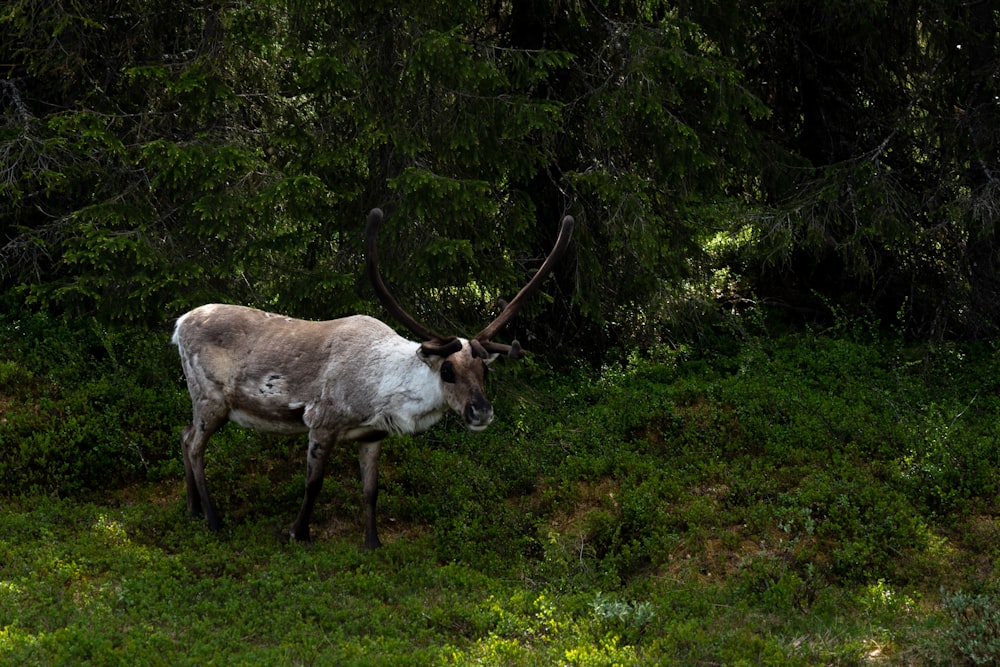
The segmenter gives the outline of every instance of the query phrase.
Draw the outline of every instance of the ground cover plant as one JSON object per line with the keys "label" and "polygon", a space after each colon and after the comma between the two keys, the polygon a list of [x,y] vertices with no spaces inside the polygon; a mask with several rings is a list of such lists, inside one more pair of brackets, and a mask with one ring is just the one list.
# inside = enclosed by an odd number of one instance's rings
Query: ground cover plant
{"label": "ground cover plant", "polygon": [[590,369],[556,372],[535,361],[499,369],[490,382],[499,418],[487,433],[466,434],[456,420],[419,437],[394,439],[384,453],[380,518],[386,546],[375,553],[361,551],[361,489],[353,450],[335,453],[317,515],[315,543],[301,547],[281,538],[301,498],[303,441],[262,437],[228,426],[210,451],[209,470],[229,527],[218,537],[186,516],[177,435],[189,409],[178,369],[164,336],[105,330],[92,323],[32,317],[4,320],[0,383],[0,464],[5,482],[0,520],[0,660],[14,664],[573,664],[993,664],[1000,654],[996,624],[1000,595],[993,576],[998,553],[996,419],[1000,364],[992,347],[909,345],[859,329],[755,334],[700,352],[664,348]]}

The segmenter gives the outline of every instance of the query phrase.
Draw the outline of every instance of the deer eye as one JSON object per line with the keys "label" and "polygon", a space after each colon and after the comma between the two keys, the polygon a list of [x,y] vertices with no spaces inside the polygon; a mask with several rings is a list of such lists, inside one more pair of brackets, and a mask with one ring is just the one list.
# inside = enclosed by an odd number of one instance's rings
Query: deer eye
{"label": "deer eye", "polygon": [[449,361],[445,361],[442,365],[440,371],[440,376],[443,381],[450,384],[455,383],[456,379],[453,364]]}

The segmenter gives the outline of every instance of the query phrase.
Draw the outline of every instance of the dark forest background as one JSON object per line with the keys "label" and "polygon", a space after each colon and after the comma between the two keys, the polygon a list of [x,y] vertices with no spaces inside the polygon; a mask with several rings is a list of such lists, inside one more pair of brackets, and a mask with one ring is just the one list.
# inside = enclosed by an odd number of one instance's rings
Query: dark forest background
{"label": "dark forest background", "polygon": [[361,228],[369,207],[387,208],[383,269],[405,305],[441,331],[477,331],[499,297],[510,297],[542,259],[565,212],[579,220],[571,252],[513,333],[549,349],[595,358],[609,347],[654,346],[666,337],[699,339],[717,313],[769,305],[805,321],[860,315],[924,340],[993,338],[1000,328],[1000,62],[997,8],[985,0],[907,0],[902,2],[757,0],[728,3],[584,0],[333,2],[321,0],[167,1],[155,0],[12,0],[0,12],[0,286],[9,304],[158,328],[199,302],[226,300],[318,319],[377,309],[362,273]]}

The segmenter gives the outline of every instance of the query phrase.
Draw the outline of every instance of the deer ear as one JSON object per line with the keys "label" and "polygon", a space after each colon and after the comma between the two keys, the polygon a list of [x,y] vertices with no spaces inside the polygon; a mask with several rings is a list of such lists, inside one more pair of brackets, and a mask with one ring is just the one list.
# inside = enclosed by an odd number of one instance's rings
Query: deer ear
{"label": "deer ear", "polygon": [[422,346],[416,350],[416,355],[420,361],[436,372],[442,362],[443,364],[444,357],[426,352]]}
{"label": "deer ear", "polygon": [[422,355],[446,357],[461,350],[463,346],[462,341],[456,337],[451,337],[443,339],[432,340],[421,343],[420,350]]}
{"label": "deer ear", "polygon": [[488,360],[487,363],[490,363],[501,355],[505,355],[510,359],[515,361],[524,357],[525,353],[518,342],[515,338],[510,345],[501,344],[490,341],[483,341],[475,340],[475,344],[482,350],[482,354],[476,355]]}
{"label": "deer ear", "polygon": [[417,350],[417,356],[426,364],[433,369],[437,369],[445,358],[461,350],[463,346],[462,341],[456,337],[452,337],[444,340],[424,341]]}
{"label": "deer ear", "polygon": [[472,339],[469,341],[473,356],[472,357],[482,359],[487,366],[499,357],[499,353],[488,350],[486,346],[477,339]]}

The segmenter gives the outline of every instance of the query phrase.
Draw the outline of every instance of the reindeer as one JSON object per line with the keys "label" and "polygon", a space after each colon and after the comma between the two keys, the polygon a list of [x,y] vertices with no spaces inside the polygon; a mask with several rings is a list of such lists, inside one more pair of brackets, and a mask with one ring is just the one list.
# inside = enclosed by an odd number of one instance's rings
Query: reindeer
{"label": "reindeer", "polygon": [[382,441],[387,435],[421,433],[438,421],[449,408],[461,416],[469,430],[482,431],[493,421],[493,408],[482,391],[486,366],[502,354],[516,360],[525,354],[516,340],[509,345],[492,342],[540,285],[567,246],[574,224],[572,216],[564,216],[555,245],[536,274],[502,310],[496,319],[471,339],[443,336],[419,323],[392,296],[379,273],[376,239],[384,214],[377,207],[369,213],[365,232],[366,272],[381,302],[393,317],[422,342],[409,341],[375,318],[357,315],[326,321],[305,321],[236,305],[209,304],[194,309],[177,319],[172,341],[178,348],[193,407],[193,421],[182,430],[181,442],[185,467],[188,511],[194,516],[203,514],[211,530],[218,531],[222,525],[210,499],[204,469],[204,451],[208,438],[228,421],[263,432],[288,434],[309,433],[304,501],[289,534],[293,540],[310,541],[309,520],[323,481],[324,465],[334,444],[358,442],[365,511],[364,547],[371,550],[381,545],[376,528],[377,474]]}

